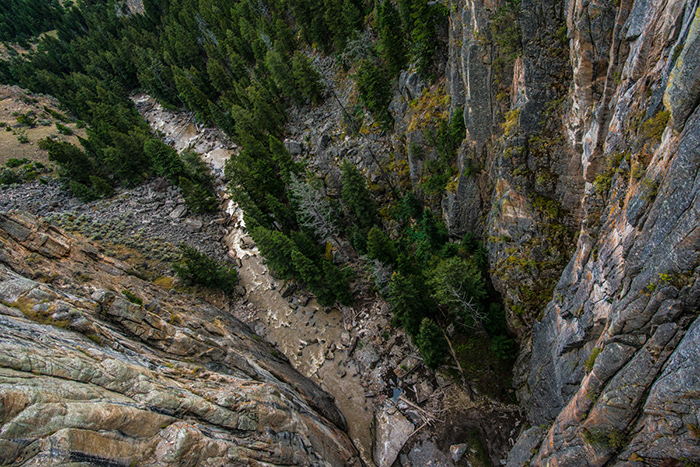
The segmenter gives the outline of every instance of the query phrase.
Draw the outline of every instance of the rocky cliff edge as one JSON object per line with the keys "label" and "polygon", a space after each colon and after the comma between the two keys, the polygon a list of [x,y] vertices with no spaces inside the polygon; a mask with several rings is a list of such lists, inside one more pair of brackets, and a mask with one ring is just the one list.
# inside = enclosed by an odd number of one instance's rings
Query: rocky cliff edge
{"label": "rocky cliff edge", "polygon": [[[102,254],[97,248],[27,214],[0,214],[0,427],[0,464],[36,466],[94,463],[113,466],[260,465],[362,465],[353,446],[341,429],[345,423],[329,396],[290,367],[284,357],[246,328],[241,322],[204,302],[160,287],[131,275],[129,265]],[[131,300],[123,292],[130,291]]]}

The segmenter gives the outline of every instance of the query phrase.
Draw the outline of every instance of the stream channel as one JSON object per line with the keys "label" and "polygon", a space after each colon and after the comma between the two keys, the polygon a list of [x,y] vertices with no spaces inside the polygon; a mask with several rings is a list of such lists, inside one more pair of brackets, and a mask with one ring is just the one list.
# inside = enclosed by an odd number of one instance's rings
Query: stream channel
{"label": "stream channel", "polygon": [[[314,299],[299,293],[291,300],[282,296],[283,282],[272,277],[246,230],[241,209],[228,199],[222,185],[220,191],[225,211],[231,217],[224,240],[231,256],[238,264],[240,284],[245,288],[246,313],[236,314],[260,335],[272,343],[286,356],[297,371],[315,381],[334,398],[347,423],[348,433],[367,465],[374,466],[372,458],[372,423],[374,414],[371,402],[367,399],[356,364],[347,357],[355,337],[352,327],[346,325],[344,317],[352,315],[352,310],[341,311],[335,307],[326,313]],[[194,124],[191,114],[164,109],[155,99],[146,95],[137,95],[133,99],[141,114],[155,131],[160,132],[163,140],[178,151],[195,150],[211,168],[217,180],[221,181],[226,160],[234,153],[235,147],[221,131],[207,128]]]}

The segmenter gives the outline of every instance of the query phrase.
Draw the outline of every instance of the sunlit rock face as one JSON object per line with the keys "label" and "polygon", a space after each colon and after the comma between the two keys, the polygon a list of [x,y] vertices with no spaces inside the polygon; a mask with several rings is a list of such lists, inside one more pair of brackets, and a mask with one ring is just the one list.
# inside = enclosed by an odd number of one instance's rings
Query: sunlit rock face
{"label": "sunlit rock face", "polygon": [[[290,367],[287,361],[236,319],[205,302],[162,288],[129,274],[129,265],[104,255],[94,246],[24,214],[0,215],[0,463],[38,466],[92,463],[103,465],[292,465],[361,465],[355,450],[342,430],[344,421],[329,396]],[[136,303],[121,293],[126,289],[144,303]]]}
{"label": "sunlit rock face", "polygon": [[[459,229],[475,230],[468,222],[479,212],[489,252],[494,285],[503,293],[511,329],[520,336],[521,354],[514,373],[518,396],[532,427],[519,436],[507,465],[595,466],[610,465],[679,465],[700,460],[698,368],[690,353],[698,353],[697,312],[700,305],[698,211],[700,155],[700,78],[697,49],[700,15],[697,2],[640,0],[569,2],[523,0],[519,14],[519,53],[503,62],[503,31],[490,27],[504,15],[502,5],[481,1],[457,1],[450,11],[450,36],[446,79],[453,112],[463,108],[468,137],[459,157],[479,162],[480,174],[459,180],[459,188],[444,201],[446,219]],[[483,176],[488,175],[487,190],[474,191]]]}

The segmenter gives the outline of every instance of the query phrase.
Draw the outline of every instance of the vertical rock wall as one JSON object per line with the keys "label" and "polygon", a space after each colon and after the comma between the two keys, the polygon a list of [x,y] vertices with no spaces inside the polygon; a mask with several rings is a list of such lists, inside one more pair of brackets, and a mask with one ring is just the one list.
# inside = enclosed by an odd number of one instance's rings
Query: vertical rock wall
{"label": "vertical rock wall", "polygon": [[700,166],[700,75],[697,48],[700,19],[697,0],[576,1],[522,0],[519,18],[522,33],[520,57],[507,64],[508,79],[494,80],[499,31],[489,27],[505,5],[478,1],[452,2],[447,81],[454,111],[463,105],[468,143],[461,152],[460,165],[467,158],[478,160],[488,179],[487,190],[466,189],[478,186],[477,179],[460,180],[460,189],[442,205],[456,230],[475,229],[464,222],[476,208],[483,217],[495,286],[504,294],[511,326],[519,334],[522,346],[515,382],[532,427],[519,438],[508,465],[641,465],[699,459],[697,369],[687,356],[698,351],[696,312],[700,304],[700,285],[696,285],[698,258],[698,170]]}

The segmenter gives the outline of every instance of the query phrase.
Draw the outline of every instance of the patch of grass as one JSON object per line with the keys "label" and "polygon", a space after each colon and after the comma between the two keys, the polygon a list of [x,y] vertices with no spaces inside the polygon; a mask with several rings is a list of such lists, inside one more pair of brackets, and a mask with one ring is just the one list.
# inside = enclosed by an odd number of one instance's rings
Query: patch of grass
{"label": "patch of grass", "polygon": [[514,133],[517,128],[519,121],[519,117],[521,109],[517,108],[509,111],[506,114],[504,123],[502,125],[503,133],[506,137],[510,136]]}
{"label": "patch of grass", "polygon": [[598,356],[602,351],[602,349],[598,347],[595,347],[591,353],[591,354],[584,364],[584,367],[588,373],[589,372],[592,371],[593,368],[596,360]]}
{"label": "patch of grass", "polygon": [[97,344],[101,346],[102,344],[102,338],[98,334],[90,333],[92,334],[87,334],[86,337]]}
{"label": "patch of grass", "polygon": [[629,441],[628,436],[623,431],[614,429],[607,430],[597,429],[592,430],[584,430],[584,440],[589,444],[597,444],[611,449],[616,452],[621,451],[626,446]]}
{"label": "patch of grass", "polygon": [[167,276],[160,276],[154,280],[154,284],[166,290],[170,290],[173,288],[174,282],[174,278]]}
{"label": "patch of grass", "polygon": [[143,300],[128,290],[123,290],[122,293],[129,301],[140,306],[144,305],[143,304]]}

